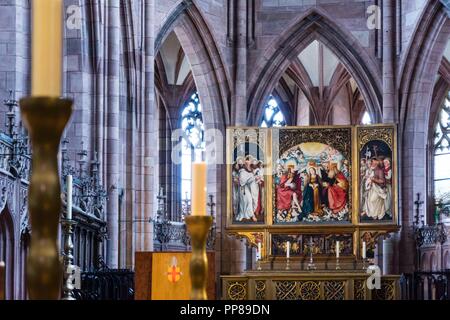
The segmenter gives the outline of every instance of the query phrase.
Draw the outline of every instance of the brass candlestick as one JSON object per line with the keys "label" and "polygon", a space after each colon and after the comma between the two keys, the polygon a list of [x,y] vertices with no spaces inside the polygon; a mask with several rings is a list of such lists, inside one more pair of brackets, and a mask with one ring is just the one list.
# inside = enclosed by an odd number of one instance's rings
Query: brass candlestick
{"label": "brass candlestick", "polygon": [[208,233],[212,225],[213,219],[211,216],[187,216],[185,219],[188,231],[191,237],[192,255],[190,263],[191,291],[191,300],[207,300],[207,293],[206,289],[207,285],[207,280],[208,264],[206,252],[206,241]]}
{"label": "brass candlestick", "polygon": [[62,300],[76,300],[73,291],[75,288],[73,283],[75,279],[74,273],[75,267],[73,264],[74,260],[73,251],[74,247],[72,237],[73,233],[73,229],[77,222],[73,220],[63,219],[61,222],[65,234],[64,251],[64,257],[63,261],[64,265],[64,280],[63,291],[64,295]]}
{"label": "brass candlestick", "polygon": [[27,284],[30,300],[56,300],[60,298],[60,294],[62,274],[62,267],[59,259],[57,234],[61,211],[60,182],[58,171],[57,154],[62,133],[72,113],[72,101],[64,99],[44,97],[31,97],[20,100],[21,114],[25,126],[29,133],[31,141],[33,154],[32,159],[32,172],[29,190],[29,214],[32,232],[27,268]]}

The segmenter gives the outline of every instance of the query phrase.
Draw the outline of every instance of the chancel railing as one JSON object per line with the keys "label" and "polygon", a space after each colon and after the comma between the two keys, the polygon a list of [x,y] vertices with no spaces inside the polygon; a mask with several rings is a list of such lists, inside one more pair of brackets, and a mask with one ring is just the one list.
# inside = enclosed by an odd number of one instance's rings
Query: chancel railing
{"label": "chancel railing", "polygon": [[[188,201],[183,204],[182,222],[172,221],[168,216],[166,208],[166,197],[163,189],[161,187],[157,198],[158,202],[158,208],[156,218],[152,219],[154,223],[154,245],[155,251],[182,251],[189,250],[190,244],[190,237],[187,231],[185,222],[183,218],[189,214],[190,208]],[[214,250],[216,235],[216,224],[214,220],[213,225],[208,235],[207,242],[207,250]],[[210,200],[207,205],[209,206],[211,216],[215,217],[214,210],[215,205],[213,196],[209,195]]]}
{"label": "chancel railing", "polygon": [[[88,152],[84,149],[82,143],[81,149],[77,154],[79,158],[73,164],[68,157],[68,149],[69,139],[63,139],[61,147],[62,169],[62,178],[61,185],[63,186],[64,196],[66,196],[67,190],[66,180],[68,175],[73,175],[73,204],[72,209],[73,215],[73,219],[76,223],[73,232],[73,247],[74,264],[80,267],[82,271],[86,272],[95,270],[99,263],[96,258],[103,255],[103,244],[107,234],[105,215],[107,192],[103,188],[100,182],[99,171],[100,164],[95,154],[92,161],[88,165],[87,156]],[[67,203],[66,198],[63,202]]]}
{"label": "chancel railing", "polygon": [[450,300],[450,270],[439,272],[417,272],[410,274],[403,274],[400,283],[402,300]]}
{"label": "chancel railing", "polygon": [[134,272],[127,269],[114,269],[102,268],[102,269],[90,272],[83,272],[81,275],[81,289],[74,290],[74,297],[78,300],[134,300]]}

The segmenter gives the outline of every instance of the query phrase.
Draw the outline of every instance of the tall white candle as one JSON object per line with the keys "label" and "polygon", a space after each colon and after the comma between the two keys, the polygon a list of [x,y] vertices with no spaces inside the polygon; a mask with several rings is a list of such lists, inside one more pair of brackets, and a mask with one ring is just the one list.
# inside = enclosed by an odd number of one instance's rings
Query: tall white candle
{"label": "tall white candle", "polygon": [[338,241],[336,241],[336,258],[339,258],[340,256],[340,242]]}
{"label": "tall white candle", "polygon": [[68,220],[72,220],[72,203],[73,185],[73,179],[72,175],[68,175],[67,178],[66,182],[67,184],[67,205],[66,212],[67,210],[66,219]]}
{"label": "tall white candle", "polygon": [[291,242],[287,241],[286,256],[288,258],[290,258],[290,243]]}
{"label": "tall white candle", "polygon": [[62,75],[62,56],[63,4],[63,0],[34,0],[32,8],[33,15],[32,38],[32,96],[43,96],[58,97],[61,95]]}
{"label": "tall white candle", "polygon": [[261,247],[261,242],[258,242],[257,258],[257,260],[261,260],[261,249],[262,245]]}
{"label": "tall white candle", "polygon": [[207,193],[206,189],[207,177],[207,166],[205,162],[198,162],[192,164],[192,186],[191,209],[192,215],[196,215],[205,216],[206,214]]}
{"label": "tall white candle", "polygon": [[365,259],[366,259],[366,253],[367,249],[366,247],[366,243],[365,240],[362,244],[362,258]]}

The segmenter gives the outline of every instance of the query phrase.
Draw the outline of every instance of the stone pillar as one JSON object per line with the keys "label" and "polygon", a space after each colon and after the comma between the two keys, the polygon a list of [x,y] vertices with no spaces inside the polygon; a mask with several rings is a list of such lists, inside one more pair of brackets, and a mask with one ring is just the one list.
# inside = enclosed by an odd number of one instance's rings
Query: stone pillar
{"label": "stone pillar", "polygon": [[382,264],[383,270],[383,274],[387,275],[391,274],[395,274],[397,269],[395,265],[395,252],[396,252],[395,248],[397,244],[395,240],[394,235],[390,238],[382,240],[383,252],[383,266]]}
{"label": "stone pillar", "polygon": [[107,45],[107,68],[106,72],[107,82],[107,99],[108,103],[104,106],[106,122],[106,155],[106,177],[108,193],[107,210],[108,233],[109,237],[108,244],[108,266],[114,268],[118,268],[118,244],[119,246],[118,227],[119,199],[119,163],[120,157],[119,126],[120,128],[119,118],[120,108],[119,99],[120,81],[119,77],[120,63],[120,19],[119,0],[109,0],[107,8],[107,38],[104,40]]}
{"label": "stone pillar", "polygon": [[247,50],[247,0],[237,0],[235,4],[230,2],[230,6],[235,5],[237,10],[237,24],[236,37],[235,60],[235,82],[233,102],[234,104],[234,119],[235,125],[242,126],[247,125]]}
{"label": "stone pillar", "polygon": [[[158,182],[158,178],[155,169],[158,162],[158,149],[154,147],[158,136],[158,123],[156,115],[156,107],[154,81],[154,62],[155,58],[154,47],[154,29],[155,1],[145,1],[145,59],[145,94],[144,103],[145,107],[143,116],[145,120],[144,129],[144,166],[143,170],[144,188],[143,196],[141,200],[144,208],[143,217],[147,222],[155,211],[155,205]],[[144,250],[149,251],[153,250],[153,223],[145,223],[144,230]]]}
{"label": "stone pillar", "polygon": [[396,0],[383,0],[383,55],[382,68],[383,90],[383,122],[388,123],[396,121],[396,113],[397,115],[396,101],[395,73],[396,37],[395,38],[396,30],[396,23],[395,25],[396,14],[395,10],[396,6]]}

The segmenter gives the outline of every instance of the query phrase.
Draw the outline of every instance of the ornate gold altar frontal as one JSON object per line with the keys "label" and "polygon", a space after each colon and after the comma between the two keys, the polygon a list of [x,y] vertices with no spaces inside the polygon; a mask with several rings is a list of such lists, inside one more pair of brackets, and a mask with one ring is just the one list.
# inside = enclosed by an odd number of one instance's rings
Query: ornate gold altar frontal
{"label": "ornate gold altar frontal", "polygon": [[234,127],[227,129],[227,232],[237,237],[244,238],[255,248],[260,242],[262,261],[285,259],[286,253],[286,242],[290,242],[290,258],[294,261],[304,259],[313,250],[315,260],[326,261],[334,258],[336,241],[340,242],[340,256],[343,261],[361,260],[362,242],[367,246],[367,258],[373,258],[377,240],[399,230],[398,224],[397,157],[397,126],[384,124],[365,126],[333,126],[266,128],[248,127]]}
{"label": "ornate gold altar frontal", "polygon": [[382,276],[380,285],[380,289],[369,289],[366,283],[369,276],[363,273],[356,273],[346,272],[333,274],[332,272],[323,273],[319,272],[309,273],[293,273],[285,272],[281,274],[278,272],[250,272],[239,276],[222,276],[222,295],[225,300],[396,300],[400,299],[399,276]]}

